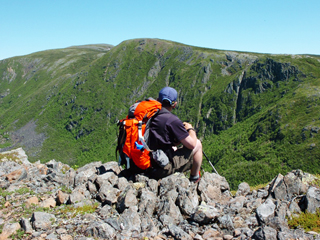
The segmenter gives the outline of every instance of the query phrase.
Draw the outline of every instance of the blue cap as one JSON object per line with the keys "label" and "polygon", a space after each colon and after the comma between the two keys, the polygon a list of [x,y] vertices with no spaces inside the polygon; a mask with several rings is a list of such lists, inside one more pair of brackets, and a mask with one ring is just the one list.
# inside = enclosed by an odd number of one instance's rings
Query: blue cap
{"label": "blue cap", "polygon": [[168,87],[164,87],[164,88],[160,90],[158,99],[162,104],[163,100],[168,100],[170,103],[171,104],[177,100],[177,96],[178,96],[177,92],[174,88]]}

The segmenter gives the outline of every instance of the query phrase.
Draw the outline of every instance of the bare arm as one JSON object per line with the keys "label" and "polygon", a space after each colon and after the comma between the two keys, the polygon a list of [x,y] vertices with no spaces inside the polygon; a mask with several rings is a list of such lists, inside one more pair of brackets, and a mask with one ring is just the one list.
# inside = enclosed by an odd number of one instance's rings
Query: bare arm
{"label": "bare arm", "polygon": [[[190,130],[188,131],[189,135],[189,136],[182,140],[181,141],[182,144],[189,149],[194,149],[197,143],[197,138],[195,130]],[[192,125],[189,123],[183,122],[185,123],[183,123],[186,130],[190,129],[191,127],[192,129]]]}

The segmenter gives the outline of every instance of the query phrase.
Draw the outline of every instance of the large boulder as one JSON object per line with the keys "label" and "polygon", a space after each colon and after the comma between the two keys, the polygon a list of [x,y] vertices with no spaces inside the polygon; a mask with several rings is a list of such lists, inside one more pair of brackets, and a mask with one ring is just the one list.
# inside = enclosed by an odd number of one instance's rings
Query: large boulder
{"label": "large boulder", "polygon": [[306,203],[306,210],[311,213],[316,213],[316,212],[320,207],[320,189],[312,186],[308,189],[305,199]]}
{"label": "large boulder", "polygon": [[195,213],[191,216],[191,219],[196,222],[200,224],[208,224],[213,222],[216,218],[220,216],[220,211],[216,208],[210,205],[208,205],[204,202],[202,202],[196,209]]}
{"label": "large boulder", "polygon": [[52,224],[56,221],[56,219],[55,215],[43,212],[34,212],[31,218],[31,222],[33,229],[35,229],[37,231],[44,231],[48,230],[52,228]]}
{"label": "large boulder", "polygon": [[86,235],[90,237],[100,238],[105,239],[113,239],[115,236],[115,229],[109,225],[109,224],[102,221],[97,221],[99,222],[92,222],[87,228],[85,232]]}
{"label": "large boulder", "polygon": [[269,222],[272,217],[274,217],[275,213],[275,210],[276,206],[273,202],[272,199],[268,199],[256,209],[257,216],[260,223],[264,224]]}

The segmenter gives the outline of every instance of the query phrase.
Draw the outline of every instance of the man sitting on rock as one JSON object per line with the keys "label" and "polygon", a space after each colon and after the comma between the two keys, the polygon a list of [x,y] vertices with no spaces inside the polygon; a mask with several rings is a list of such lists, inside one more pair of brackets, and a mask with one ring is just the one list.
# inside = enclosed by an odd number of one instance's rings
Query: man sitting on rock
{"label": "man sitting on rock", "polygon": [[[194,182],[198,182],[200,178],[200,169],[202,162],[202,144],[197,138],[195,130],[190,123],[183,122],[175,115],[170,112],[177,106],[177,99],[178,95],[176,90],[170,87],[164,87],[159,93],[158,101],[162,103],[162,108],[158,114],[152,120],[149,127],[149,133],[148,144],[151,150],[158,150],[153,152],[152,151],[153,158],[151,159],[152,169],[149,176],[158,179],[159,179],[177,172],[184,172],[191,169],[190,181]],[[163,160],[163,152],[167,156],[169,161]]]}

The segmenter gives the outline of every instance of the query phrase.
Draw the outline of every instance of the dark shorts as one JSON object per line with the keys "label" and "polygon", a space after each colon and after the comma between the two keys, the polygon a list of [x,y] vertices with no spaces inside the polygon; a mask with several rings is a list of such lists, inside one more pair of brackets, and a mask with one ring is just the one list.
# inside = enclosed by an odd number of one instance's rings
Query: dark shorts
{"label": "dark shorts", "polygon": [[175,151],[171,151],[167,152],[167,156],[169,157],[170,161],[164,168],[158,167],[156,163],[152,161],[152,165],[153,167],[149,175],[153,178],[158,179],[165,177],[172,174],[176,172],[184,172],[190,170],[192,166],[193,160],[193,155],[192,150],[185,147],[180,147]]}

